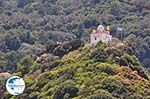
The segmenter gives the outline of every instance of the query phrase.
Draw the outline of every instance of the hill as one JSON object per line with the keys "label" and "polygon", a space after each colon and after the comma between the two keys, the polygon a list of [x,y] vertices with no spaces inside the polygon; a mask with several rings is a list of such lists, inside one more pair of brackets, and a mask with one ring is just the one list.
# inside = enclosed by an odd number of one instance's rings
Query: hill
{"label": "hill", "polygon": [[[39,99],[71,99],[69,98],[78,99],[114,99],[121,98],[132,99],[130,98],[143,99],[150,98],[149,93],[150,95],[150,82],[148,74],[144,70],[136,56],[128,54],[123,48],[113,49],[106,46],[105,44],[100,43],[95,47],[91,47],[88,45],[82,46],[77,50],[72,51],[65,55],[60,59],[56,59],[55,61],[49,62],[46,59],[44,63],[38,63],[31,61],[31,57],[27,56],[20,61],[19,66],[18,73],[13,74],[23,76],[26,83],[26,88],[25,93],[19,96],[12,97],[6,92],[1,95],[4,98],[12,98],[18,99],[22,98]],[[25,66],[28,64],[28,67]],[[28,72],[26,71],[31,70]]]}
{"label": "hill", "polygon": [[[150,83],[149,79],[150,57],[150,18],[149,20],[150,13],[149,6],[150,2],[146,0],[73,0],[0,0],[0,89],[0,97],[5,99],[9,98],[26,99],[52,99],[50,98],[59,99],[97,99],[102,98],[106,99],[125,98],[134,99],[150,98]],[[99,24],[103,24],[105,26],[110,26],[110,32],[113,37],[118,39],[113,42],[111,47],[100,43],[94,47],[88,46],[90,34]],[[11,96],[6,92],[5,85],[5,80],[11,75],[17,75],[25,79],[26,85],[26,89],[23,95],[15,97]],[[114,46],[115,41],[120,40],[126,46],[118,45]]]}
{"label": "hill", "polygon": [[[87,0],[89,1],[81,0],[38,0],[0,0],[0,14],[1,12],[0,19],[0,41],[1,67],[4,66],[10,71],[14,72],[16,71],[15,67],[16,67],[18,61],[23,58],[25,54],[29,54],[33,56],[37,56],[41,53],[46,50],[47,44],[52,41],[57,42],[64,42],[73,40],[77,39],[81,39],[86,42],[89,42],[89,34],[91,33],[92,29],[96,27],[100,24],[106,25],[110,25],[112,36],[121,39],[132,38],[134,39],[128,43],[135,43],[135,46],[131,46],[136,55],[147,69],[150,65],[149,59],[150,55],[149,53],[150,51],[149,47],[150,41],[149,34],[150,30],[149,21],[150,23],[149,16],[149,10],[144,7],[143,6],[147,6],[150,1],[142,0],[142,6],[139,6],[131,5],[121,2],[118,0],[113,1],[111,0]],[[129,2],[137,4],[141,3],[141,0],[136,1],[132,0]],[[13,52],[15,59],[7,58],[11,56]],[[118,31],[118,28],[122,28],[122,32]],[[9,66],[13,67],[15,68],[11,70]],[[6,69],[1,68],[2,71],[6,71]]]}

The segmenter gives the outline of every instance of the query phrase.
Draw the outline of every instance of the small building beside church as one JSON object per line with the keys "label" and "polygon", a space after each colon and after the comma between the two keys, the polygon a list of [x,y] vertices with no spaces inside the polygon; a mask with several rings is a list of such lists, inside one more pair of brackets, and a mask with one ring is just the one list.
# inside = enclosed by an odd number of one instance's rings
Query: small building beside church
{"label": "small building beside church", "polygon": [[104,26],[103,25],[99,25],[96,30],[95,28],[90,35],[90,41],[91,45],[95,46],[97,43],[101,41],[103,43],[108,44],[111,40],[112,42],[112,35],[111,35],[109,30],[106,30]]}

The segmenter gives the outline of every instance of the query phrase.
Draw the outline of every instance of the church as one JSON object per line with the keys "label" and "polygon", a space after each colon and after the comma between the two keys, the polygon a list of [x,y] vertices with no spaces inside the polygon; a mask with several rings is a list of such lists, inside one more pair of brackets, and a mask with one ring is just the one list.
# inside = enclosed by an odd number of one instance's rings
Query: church
{"label": "church", "polygon": [[92,46],[95,46],[98,42],[102,41],[100,42],[107,44],[111,41],[112,41],[112,34],[111,36],[110,32],[108,28],[107,31],[103,25],[99,25],[96,30],[95,28],[90,35],[90,41],[92,42],[90,42]]}

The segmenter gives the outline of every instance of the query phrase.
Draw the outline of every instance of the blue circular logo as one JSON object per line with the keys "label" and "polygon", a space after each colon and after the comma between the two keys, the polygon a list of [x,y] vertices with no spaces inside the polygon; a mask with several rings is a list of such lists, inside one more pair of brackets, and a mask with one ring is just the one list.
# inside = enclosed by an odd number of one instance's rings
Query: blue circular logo
{"label": "blue circular logo", "polygon": [[12,76],[14,77],[9,78],[6,83],[6,88],[9,93],[13,95],[18,95],[22,93],[23,93],[23,92],[25,88],[25,83],[23,79],[17,76]]}

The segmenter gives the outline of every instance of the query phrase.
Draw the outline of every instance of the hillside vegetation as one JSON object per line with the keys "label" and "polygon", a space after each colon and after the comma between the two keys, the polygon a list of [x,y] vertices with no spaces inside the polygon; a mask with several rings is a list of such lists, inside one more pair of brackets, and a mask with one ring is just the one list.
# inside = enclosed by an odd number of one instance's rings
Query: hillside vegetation
{"label": "hillside vegetation", "polygon": [[[116,50],[106,47],[106,45],[100,43],[95,47],[91,47],[88,45],[83,46],[78,49],[71,52],[65,55],[60,59],[58,59],[52,62],[45,62],[41,64],[40,63],[36,63],[32,61],[31,57],[27,56],[22,59],[19,63],[18,72],[13,75],[23,76],[26,83],[26,89],[24,94],[15,97],[11,96],[6,92],[0,95],[4,98],[18,99],[22,98],[35,99],[88,99],[115,99],[119,98],[134,99],[150,99],[150,82],[148,74],[144,70],[137,58],[133,55],[131,55],[124,50],[126,49],[120,48]],[[28,72],[26,71],[31,70]]]}
{"label": "hillside vegetation", "polygon": [[[0,97],[3,99],[150,99],[150,74],[149,70],[150,66],[150,17],[149,19],[150,13],[149,6],[150,2],[147,0],[125,0],[110,0],[0,0]],[[95,28],[100,24],[106,26],[110,26],[112,36],[119,41],[123,40],[123,45],[108,46],[100,42],[95,46],[91,47],[89,44],[91,30]],[[11,75],[17,75],[21,77],[25,80],[26,86],[25,92],[18,96],[11,96],[6,90],[5,85],[7,78]]]}
{"label": "hillside vegetation", "polygon": [[[34,57],[42,53],[46,50],[46,46],[53,42],[64,42],[73,40],[77,39],[81,39],[86,42],[89,42],[89,34],[93,28],[97,27],[97,25],[101,24],[106,25],[110,25],[112,35],[117,38],[122,39],[121,33],[116,29],[119,27],[123,29],[124,38],[134,38],[128,43],[133,46],[129,49],[135,53],[135,54],[140,60],[144,65],[147,69],[150,65],[150,60],[149,62],[150,52],[150,32],[150,27],[149,22],[150,10],[145,9],[143,6],[147,6],[150,1],[142,0],[130,0],[131,3],[139,4],[142,1],[142,6],[137,7],[133,5],[129,5],[118,0],[58,0],[1,0],[0,3],[0,35],[0,59],[1,67],[4,66],[10,71],[15,71],[16,65],[19,60],[24,57],[24,55],[28,54]],[[7,70],[2,68],[2,72]],[[9,58],[13,56],[15,58]],[[15,68],[9,68],[13,66]]]}

